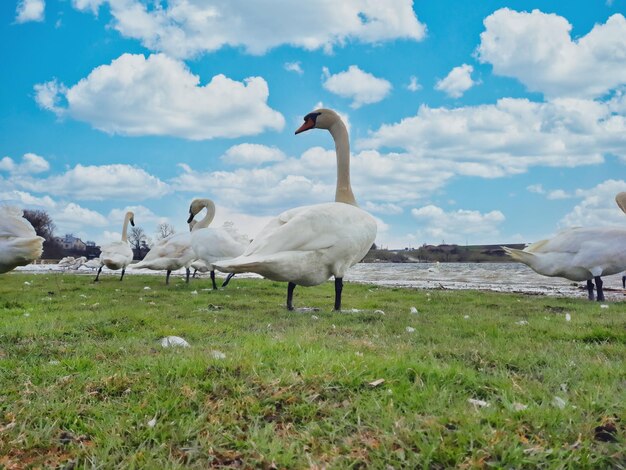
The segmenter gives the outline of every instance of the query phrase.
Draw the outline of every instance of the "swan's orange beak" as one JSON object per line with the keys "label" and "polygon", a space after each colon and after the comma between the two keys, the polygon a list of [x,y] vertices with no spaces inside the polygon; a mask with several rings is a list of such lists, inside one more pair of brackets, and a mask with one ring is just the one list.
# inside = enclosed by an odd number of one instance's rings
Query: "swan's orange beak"
{"label": "swan's orange beak", "polygon": [[300,133],[308,130],[314,127],[316,122],[312,119],[306,119],[305,121],[295,132],[296,135]]}

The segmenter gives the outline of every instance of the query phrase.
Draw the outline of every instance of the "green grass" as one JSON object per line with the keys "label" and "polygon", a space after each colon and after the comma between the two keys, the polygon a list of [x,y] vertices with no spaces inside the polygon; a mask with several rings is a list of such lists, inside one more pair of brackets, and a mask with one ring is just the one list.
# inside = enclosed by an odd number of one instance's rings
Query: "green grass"
{"label": "green grass", "polygon": [[[210,467],[315,468],[624,468],[626,464],[626,303],[611,303],[608,310],[588,301],[468,291],[392,289],[346,283],[343,307],[364,310],[357,313],[333,313],[333,284],[295,290],[294,304],[321,308],[317,313],[287,312],[284,308],[286,284],[235,278],[226,290],[204,291],[211,281],[195,279],[188,287],[178,278],[167,288],[162,277],[129,276],[122,282],[107,275],[96,285],[90,277],[58,274],[8,274],[0,277],[0,468],[57,467],[72,463],[75,468],[205,468]],[[192,347],[162,349],[158,340],[168,335],[183,336]],[[607,426],[616,442],[602,442],[594,429]],[[489,407],[472,406],[467,399],[485,400]],[[555,404],[554,396],[566,401],[563,409]],[[212,351],[224,352],[226,359],[214,358]],[[376,387],[368,384],[379,378],[385,381]]]}

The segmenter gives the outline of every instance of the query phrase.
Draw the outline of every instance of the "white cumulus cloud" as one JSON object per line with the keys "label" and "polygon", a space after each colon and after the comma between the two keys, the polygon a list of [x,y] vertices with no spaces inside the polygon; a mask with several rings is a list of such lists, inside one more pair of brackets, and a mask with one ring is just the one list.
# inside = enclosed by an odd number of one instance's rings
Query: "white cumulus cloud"
{"label": "white cumulus cloud", "polygon": [[416,76],[411,76],[409,82],[409,83],[406,87],[408,90],[414,92],[422,89],[422,85],[418,82],[418,80]]}
{"label": "white cumulus cloud", "polygon": [[32,153],[27,153],[23,155],[21,163],[17,163],[10,157],[6,156],[0,159],[0,171],[4,171],[16,174],[33,174],[47,171],[50,167],[48,162],[45,158]]}
{"label": "white cumulus cloud", "polygon": [[596,24],[590,32],[574,40],[571,36],[572,25],[564,17],[535,10],[531,12],[520,12],[505,8],[496,11],[484,20],[485,31],[481,35],[481,42],[477,49],[478,59],[483,63],[492,64],[494,74],[516,78],[530,90],[541,92],[550,97],[564,96],[590,98],[598,97],[626,83],[626,18],[620,14],[611,15],[604,24]]}
{"label": "white cumulus cloud", "polygon": [[19,0],[16,9],[16,17],[15,19],[16,23],[22,23],[34,21],[36,22],[40,22],[44,20],[45,8],[45,0]]}
{"label": "white cumulus cloud", "polygon": [[304,72],[301,66],[301,62],[300,61],[297,61],[293,62],[288,62],[284,64],[284,69],[288,71],[298,73],[296,74],[302,75]]}
{"label": "white cumulus cloud", "polygon": [[472,79],[471,74],[473,71],[473,66],[466,64],[453,68],[446,77],[438,81],[435,86],[435,89],[444,92],[449,96],[453,98],[459,98],[469,89],[478,83]]}
{"label": "white cumulus cloud", "polygon": [[239,83],[221,74],[215,76],[205,85],[200,85],[200,77],[192,74],[184,63],[161,54],[151,55],[146,58],[140,54],[124,54],[107,65],[96,67],[88,76],[69,88],[54,81],[35,85],[36,101],[41,107],[52,111],[59,115],[90,123],[93,127],[109,133],[135,136],[154,135],[165,135],[197,140],[258,134],[266,130],[281,130],[284,125],[283,115],[267,106],[269,91],[266,81],[260,77],[250,77]]}
{"label": "white cumulus cloud", "polygon": [[237,165],[257,165],[269,162],[278,162],[286,159],[286,155],[281,150],[276,147],[271,147],[259,144],[242,143],[231,147],[221,156],[221,160],[227,163]]}
{"label": "white cumulus cloud", "polygon": [[142,200],[161,197],[170,191],[169,186],[158,178],[139,168],[127,164],[95,165],[83,165],[79,164],[63,173],[43,178],[14,178],[14,184],[22,188],[36,193],[44,191],[55,196],[67,196],[74,199],[83,200],[127,199]]}
{"label": "white cumulus cloud", "polygon": [[350,65],[347,71],[337,73],[333,75],[329,72],[328,68],[324,67],[323,72],[324,78],[323,87],[329,91],[342,97],[352,99],[351,107],[356,109],[366,104],[370,104],[378,102],[384,99],[390,92],[392,88],[391,83],[384,79],[378,78],[371,74],[363,71],[357,65]]}
{"label": "white cumulus cloud", "polygon": [[357,148],[383,148],[402,149],[414,159],[432,159],[436,166],[461,175],[491,178],[522,173],[534,166],[571,167],[602,163],[605,155],[610,154],[626,159],[626,116],[614,113],[608,104],[589,100],[559,99],[544,103],[538,103],[523,99],[503,98],[493,104],[452,108],[432,108],[422,105],[415,116],[407,117],[396,123],[383,125],[377,130],[371,132],[368,138],[357,141]]}
{"label": "white cumulus cloud", "polygon": [[603,182],[592,188],[584,189],[577,189],[574,194],[582,200],[574,208],[559,221],[558,226],[561,228],[565,228],[581,226],[583,227],[606,226],[614,225],[617,226],[624,226],[625,220],[625,214],[620,210],[615,201],[615,196],[620,192],[626,191],[626,181],[610,179]]}
{"label": "white cumulus cloud", "polygon": [[489,238],[493,242],[497,242],[496,238],[499,236],[498,226],[505,221],[505,216],[497,209],[484,214],[478,211],[466,210],[459,210],[447,212],[435,205],[428,205],[418,208],[411,209],[411,214],[422,227],[416,233],[417,239],[427,240],[432,243],[440,243],[443,239],[447,243],[463,244],[467,241],[485,243]]}
{"label": "white cumulus cloud", "polygon": [[412,0],[395,0],[391,2],[380,2],[368,0],[343,0],[339,3],[334,0],[318,0],[314,2],[295,2],[291,0],[232,0],[228,1],[208,0],[171,0],[165,4],[159,3],[155,6],[147,0],[72,0],[75,8],[96,14],[101,6],[108,4],[112,18],[112,26],[124,36],[137,39],[149,50],[166,52],[170,56],[186,58],[218,50],[226,46],[241,48],[252,54],[262,54],[270,49],[284,45],[290,45],[308,50],[322,49],[329,51],[348,42],[374,43],[398,39],[420,40],[424,38],[426,29],[415,15]]}

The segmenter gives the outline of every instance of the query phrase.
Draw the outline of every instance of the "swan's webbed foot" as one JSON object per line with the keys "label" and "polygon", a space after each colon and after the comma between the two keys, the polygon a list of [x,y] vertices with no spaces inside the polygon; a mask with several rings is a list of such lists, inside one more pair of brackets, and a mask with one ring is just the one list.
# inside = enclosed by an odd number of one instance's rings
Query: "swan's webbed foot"
{"label": "swan's webbed foot", "polygon": [[342,294],[343,284],[343,279],[341,278],[335,278],[335,297],[334,310],[336,311],[340,311],[341,309]]}
{"label": "swan's webbed foot", "polygon": [[217,287],[215,279],[215,272],[216,271],[212,270],[210,272],[211,282],[212,280],[212,286],[213,290],[217,290]]}
{"label": "swan's webbed foot", "polygon": [[587,280],[588,300],[593,301],[594,299],[594,286],[593,281],[589,279],[590,280]]}
{"label": "swan's webbed foot", "polygon": [[293,303],[293,292],[297,284],[290,282],[288,284],[287,298],[287,302],[286,306],[289,311],[293,311],[294,310]]}
{"label": "swan's webbed foot", "polygon": [[597,276],[594,278],[595,280],[597,295],[597,302],[601,302],[605,301],[605,299],[603,291],[603,281],[602,281],[600,276]]}
{"label": "swan's webbed foot", "polygon": [[222,285],[221,287],[223,288],[227,286],[230,281],[235,275],[235,273],[229,273]]}

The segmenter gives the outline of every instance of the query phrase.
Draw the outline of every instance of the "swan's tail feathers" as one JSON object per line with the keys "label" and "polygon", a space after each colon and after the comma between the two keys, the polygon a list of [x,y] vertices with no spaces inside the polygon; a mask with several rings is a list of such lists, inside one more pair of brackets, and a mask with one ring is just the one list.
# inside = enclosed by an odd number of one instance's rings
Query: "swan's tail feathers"
{"label": "swan's tail feathers", "polygon": [[260,257],[238,257],[231,259],[214,262],[213,265],[220,271],[230,273],[235,273],[258,272],[261,265],[265,264],[266,260]]}
{"label": "swan's tail feathers", "polygon": [[517,261],[519,261],[525,264],[530,265],[535,255],[526,251],[503,246],[500,247],[512,258]]}

